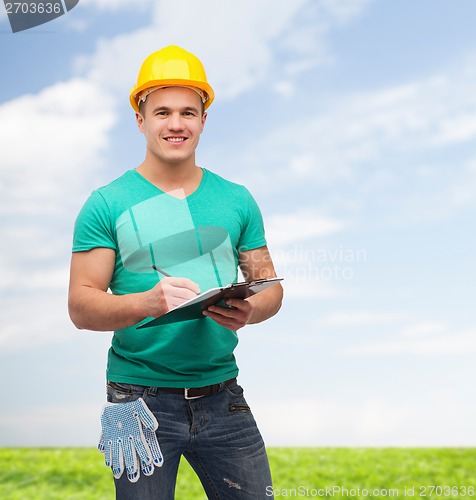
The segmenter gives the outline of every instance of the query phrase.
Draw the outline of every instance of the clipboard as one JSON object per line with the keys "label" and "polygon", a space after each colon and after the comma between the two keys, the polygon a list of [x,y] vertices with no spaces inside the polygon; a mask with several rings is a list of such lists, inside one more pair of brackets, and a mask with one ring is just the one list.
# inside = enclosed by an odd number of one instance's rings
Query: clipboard
{"label": "clipboard", "polygon": [[283,280],[283,278],[275,278],[261,279],[248,282],[241,282],[228,285],[224,287],[212,288],[172,309],[163,315],[140,325],[135,329],[142,329],[181,321],[185,321],[197,319],[204,319],[203,311],[212,305],[225,305],[224,301],[230,298],[240,298],[244,299],[256,294],[270,287]]}

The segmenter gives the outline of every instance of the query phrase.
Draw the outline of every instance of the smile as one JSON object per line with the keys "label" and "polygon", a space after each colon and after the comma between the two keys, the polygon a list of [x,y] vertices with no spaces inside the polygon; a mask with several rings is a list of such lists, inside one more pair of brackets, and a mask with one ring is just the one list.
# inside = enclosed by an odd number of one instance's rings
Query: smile
{"label": "smile", "polygon": [[183,137],[166,137],[165,140],[169,142],[180,143],[178,142],[183,142],[187,139]]}

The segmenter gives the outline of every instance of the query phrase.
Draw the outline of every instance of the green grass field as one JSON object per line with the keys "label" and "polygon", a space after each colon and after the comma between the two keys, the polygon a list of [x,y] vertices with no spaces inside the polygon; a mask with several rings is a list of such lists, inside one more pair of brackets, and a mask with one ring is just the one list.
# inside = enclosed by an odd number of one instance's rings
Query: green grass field
{"label": "green grass field", "polygon": [[[420,449],[398,448],[269,448],[269,453],[274,483],[275,498],[348,498],[391,497],[423,499],[476,498],[476,448],[430,448]],[[2,448],[0,452],[0,500],[55,500],[114,500],[114,490],[111,473],[103,464],[102,456],[95,449],[71,448],[32,449],[28,448]],[[206,499],[199,482],[187,463],[183,461],[180,467],[176,495],[179,500],[197,500]]]}

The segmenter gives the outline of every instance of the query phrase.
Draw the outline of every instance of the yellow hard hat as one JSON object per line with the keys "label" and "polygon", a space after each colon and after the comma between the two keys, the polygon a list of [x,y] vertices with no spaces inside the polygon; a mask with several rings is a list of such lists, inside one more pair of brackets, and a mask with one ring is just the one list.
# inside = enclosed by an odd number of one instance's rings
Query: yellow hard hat
{"label": "yellow hard hat", "polygon": [[131,90],[130,97],[131,104],[135,111],[139,112],[138,101],[141,93],[146,89],[159,88],[170,86],[179,86],[188,87],[198,91],[201,96],[204,103],[204,109],[208,109],[214,98],[214,92],[211,86],[208,84],[206,74],[203,66],[199,59],[194,55],[182,48],[177,46],[168,46],[149,55],[143,62],[139,72],[136,84]]}

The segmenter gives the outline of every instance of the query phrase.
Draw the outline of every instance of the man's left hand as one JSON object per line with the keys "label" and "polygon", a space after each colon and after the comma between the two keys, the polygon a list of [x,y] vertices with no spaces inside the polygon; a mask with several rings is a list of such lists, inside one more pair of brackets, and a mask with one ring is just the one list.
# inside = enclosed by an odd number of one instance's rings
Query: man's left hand
{"label": "man's left hand", "polygon": [[211,318],[219,324],[231,330],[235,331],[246,325],[250,320],[252,312],[252,306],[247,300],[234,298],[235,299],[227,299],[226,304],[230,307],[219,306],[217,305],[211,306],[203,312],[204,315]]}

